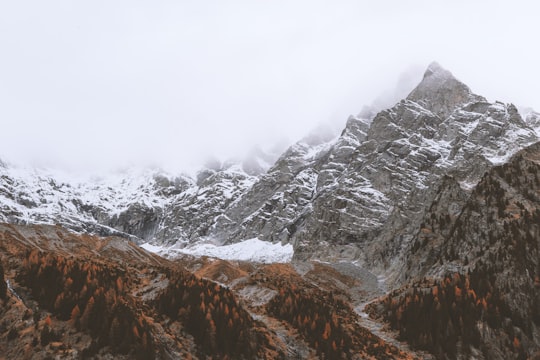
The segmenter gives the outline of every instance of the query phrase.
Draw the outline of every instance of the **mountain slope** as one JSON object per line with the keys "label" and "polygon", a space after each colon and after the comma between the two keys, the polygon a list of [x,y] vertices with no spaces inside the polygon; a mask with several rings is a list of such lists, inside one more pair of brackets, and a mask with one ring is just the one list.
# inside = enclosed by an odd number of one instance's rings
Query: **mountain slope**
{"label": "mountain slope", "polygon": [[[346,300],[346,294],[333,285],[333,292],[322,282],[318,284],[303,278],[292,266],[286,264],[260,265],[246,263],[236,264],[220,261],[171,262],[147,252],[125,239],[116,237],[102,238],[86,235],[76,235],[58,226],[40,225],[0,225],[0,274],[2,278],[0,292],[0,353],[8,358],[36,358],[59,357],[65,358],[130,359],[226,358],[243,359],[336,358],[349,359],[413,359],[413,355],[390,345],[361,326],[358,317]],[[189,272],[183,265],[197,267],[197,274]],[[344,281],[353,281],[334,272],[329,273]]]}
{"label": "mountain slope", "polygon": [[[373,305],[373,312],[380,314],[398,330],[403,339],[421,349],[427,350],[443,358],[474,357],[480,359],[525,359],[540,354],[540,252],[540,142],[517,153],[509,162],[490,169],[466,198],[456,190],[455,182],[449,179],[430,209],[430,214],[417,234],[408,265],[401,271],[409,280],[407,286],[388,295],[380,305]],[[454,204],[452,213],[443,205]],[[462,208],[456,208],[456,203],[462,203]],[[453,203],[443,202],[453,198]]]}
{"label": "mountain slope", "polygon": [[257,178],[253,175],[248,175],[240,164],[235,163],[202,170],[196,180],[184,175],[175,176],[158,170],[133,170],[111,174],[101,178],[95,177],[75,177],[69,174],[5,165],[0,168],[0,221],[18,224],[36,223],[41,224],[60,224],[77,232],[104,235],[115,235],[129,238],[136,242],[148,241],[152,240],[164,243],[186,242],[203,237],[212,223],[214,217],[222,213],[223,209],[248,188]]}

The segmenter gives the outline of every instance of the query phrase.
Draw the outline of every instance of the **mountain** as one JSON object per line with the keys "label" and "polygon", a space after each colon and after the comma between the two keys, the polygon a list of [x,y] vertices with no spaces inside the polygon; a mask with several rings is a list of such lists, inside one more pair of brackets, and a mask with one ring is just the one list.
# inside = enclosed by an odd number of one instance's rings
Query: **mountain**
{"label": "mountain", "polygon": [[349,118],[340,136],[336,137],[329,131],[320,129],[290,147],[273,163],[272,155],[256,149],[246,160],[221,164],[218,160],[210,163],[193,178],[184,175],[176,176],[157,171],[130,171],[103,179],[72,179],[36,170],[27,170],[4,166],[0,170],[0,220],[13,223],[57,223],[79,232],[125,236],[139,243],[184,246],[202,241],[225,244],[256,238],[267,241],[294,244],[296,259],[354,259],[379,272],[397,269],[392,263],[409,245],[415,230],[425,217],[426,205],[433,201],[436,189],[445,176],[452,176],[464,189],[473,187],[487,169],[508,159],[513,153],[538,140],[538,114],[529,110],[523,119],[514,105],[488,102],[436,63],[431,63],[419,83],[407,97],[390,108],[375,114],[368,111]]}
{"label": "mountain", "polygon": [[476,94],[436,63],[429,65],[420,84],[404,99],[391,108],[380,112],[371,118],[350,117],[341,136],[334,140],[321,143],[302,141],[291,147],[259,181],[224,212],[223,221],[218,222],[212,234],[221,241],[232,242],[255,236],[270,241],[290,242],[295,245],[295,259],[315,258],[328,260],[351,259],[360,261],[368,268],[396,277],[401,262],[400,255],[408,247],[415,232],[425,216],[427,205],[432,203],[439,185],[447,176],[451,176],[466,191],[474,186],[489,168],[508,159],[513,153],[538,140],[535,130],[522,119],[515,106],[489,102]]}
{"label": "mountain", "polygon": [[132,169],[98,177],[85,177],[59,172],[6,165],[0,167],[0,221],[18,224],[60,224],[77,232],[107,236],[114,235],[126,237],[136,242],[155,241],[164,243],[199,239],[205,235],[214,217],[220,214],[225,207],[255,182],[258,174],[267,169],[275,155],[256,149],[245,160],[223,163],[217,161],[209,162],[194,178],[187,175],[175,175],[156,169]]}
{"label": "mountain", "polygon": [[[72,351],[130,356],[141,351],[149,357],[168,358],[166,354],[193,354],[198,357],[319,358],[472,358],[487,359],[528,358],[539,354],[540,274],[538,258],[540,211],[537,173],[540,162],[540,115],[535,111],[484,99],[438,64],[431,63],[416,87],[395,105],[377,112],[366,109],[348,119],[340,135],[319,128],[277,156],[256,150],[245,161],[209,162],[196,176],[174,175],[155,170],[128,171],[103,178],[85,179],[0,163],[0,221],[13,225],[4,225],[4,242],[1,248],[4,276],[18,288],[0,289],[8,297],[6,315],[15,306],[14,319],[37,306],[58,322],[54,330],[66,329],[87,339],[81,346],[55,333]],[[113,283],[117,280],[100,274],[105,287],[116,289],[102,305],[111,320],[118,311],[120,327],[135,325],[138,333],[119,349],[111,339],[118,329],[103,320],[103,336],[88,322],[78,327],[64,307],[56,308],[57,296],[68,297],[71,312],[76,304],[83,313],[90,298],[59,286],[76,275],[57,278],[54,295],[40,286],[44,269],[71,259],[99,264],[102,273],[122,274],[128,293]],[[235,349],[215,336],[227,323],[224,305],[238,309],[232,324],[246,346]],[[13,323],[0,334],[0,341],[8,341],[13,328],[32,345],[38,334]],[[51,324],[39,317],[34,329],[51,331]],[[151,255],[132,244],[160,253],[169,260]],[[276,254],[237,254],[258,249]],[[291,263],[271,264],[291,258],[291,245],[294,252]],[[46,340],[40,351],[53,351]],[[230,261],[214,260],[203,255],[222,257]],[[181,298],[189,301],[190,307],[183,309]],[[77,292],[90,284],[79,282]],[[114,236],[106,240],[88,235]],[[61,269],[81,273],[80,268]]]}
{"label": "mountain", "polygon": [[350,259],[359,261],[373,271],[387,274],[392,282],[398,275],[403,250],[408,248],[416,230],[425,217],[427,209],[437,195],[436,190],[448,175],[467,193],[491,166],[504,162],[514,153],[538,140],[539,114],[527,109],[524,119],[514,105],[488,102],[436,63],[431,63],[425,72],[423,78],[407,97],[388,109],[375,113],[367,111],[349,118],[340,136],[336,137],[329,131],[320,129],[290,147],[271,165],[275,157],[256,148],[245,161],[225,163],[211,162],[193,178],[183,175],[177,176],[153,170],[131,171],[101,179],[73,179],[33,169],[27,170],[4,165],[0,169],[0,220],[12,223],[36,223],[59,224],[78,232],[127,237],[138,243],[185,246],[203,241],[218,244],[229,244],[255,238],[267,241],[293,244],[296,259]]}

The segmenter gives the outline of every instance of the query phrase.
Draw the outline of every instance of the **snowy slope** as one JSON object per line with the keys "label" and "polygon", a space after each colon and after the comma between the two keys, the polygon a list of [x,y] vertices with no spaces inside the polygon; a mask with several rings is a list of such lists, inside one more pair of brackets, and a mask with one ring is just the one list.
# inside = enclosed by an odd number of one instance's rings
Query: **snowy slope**
{"label": "snowy slope", "polygon": [[129,237],[136,241],[151,240],[159,242],[188,242],[192,239],[201,237],[217,215],[221,214],[223,208],[233,201],[256,181],[256,176],[248,175],[239,163],[230,163],[215,169],[204,169],[199,172],[197,180],[184,175],[174,175],[160,170],[148,169],[131,169],[127,171],[112,173],[102,177],[76,176],[64,172],[4,165],[0,169],[0,221],[23,224],[29,223],[60,224],[77,232],[88,232],[103,235],[119,235]]}
{"label": "snowy slope", "polygon": [[183,248],[179,248],[176,246],[167,247],[154,245],[146,243],[140,246],[149,251],[168,258],[173,259],[177,257],[181,254],[196,256],[204,256],[213,257],[226,260],[235,260],[265,263],[283,263],[292,261],[293,252],[293,248],[291,244],[282,245],[280,244],[274,244],[254,238],[246,240],[233,244],[220,246],[204,243],[196,244]]}
{"label": "snowy slope", "polygon": [[127,172],[110,174],[106,177],[79,177],[63,172],[10,166],[0,168],[0,220],[15,223],[37,223],[54,224],[58,223],[78,231],[94,231],[112,234],[122,232],[122,229],[115,229],[110,225],[120,216],[136,204],[147,209],[163,209],[171,200],[170,194],[181,192],[192,185],[192,180],[184,176],[174,177],[161,171],[145,170],[131,170]]}

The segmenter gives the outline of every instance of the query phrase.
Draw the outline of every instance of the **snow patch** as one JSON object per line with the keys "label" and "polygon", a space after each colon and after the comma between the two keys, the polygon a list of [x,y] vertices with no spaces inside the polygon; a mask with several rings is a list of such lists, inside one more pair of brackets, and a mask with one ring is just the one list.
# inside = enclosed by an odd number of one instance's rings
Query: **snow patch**
{"label": "snow patch", "polygon": [[147,243],[140,245],[146,250],[152,252],[164,257],[173,258],[181,254],[185,254],[199,257],[204,256],[214,257],[225,260],[235,260],[265,263],[278,263],[291,262],[294,251],[291,244],[282,245],[278,243],[274,244],[254,238],[230,245],[219,246],[211,244],[195,244],[191,246],[183,248],[167,247],[158,246]]}
{"label": "snow patch", "polygon": [[153,245],[149,243],[145,243],[141,245],[140,246],[140,247],[152,253],[156,253],[156,254],[165,249],[163,246],[161,246]]}

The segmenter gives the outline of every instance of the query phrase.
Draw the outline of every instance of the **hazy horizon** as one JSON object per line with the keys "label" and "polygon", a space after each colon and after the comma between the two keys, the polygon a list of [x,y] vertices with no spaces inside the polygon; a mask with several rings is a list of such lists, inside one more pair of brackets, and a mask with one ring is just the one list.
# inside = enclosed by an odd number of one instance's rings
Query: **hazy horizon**
{"label": "hazy horizon", "polygon": [[212,155],[222,159],[241,156],[257,145],[268,147],[280,141],[295,142],[323,123],[338,129],[344,126],[348,116],[360,112],[364,106],[388,101],[420,81],[423,72],[430,62],[437,61],[477,93],[488,98],[540,110],[540,71],[537,62],[535,18],[540,6],[524,1],[481,1],[475,2],[411,1],[407,3],[387,0],[372,4],[366,1],[339,1],[257,2],[131,1],[75,3],[65,0],[12,2],[0,5],[0,42],[2,49],[0,60],[0,159],[15,163],[91,171],[133,165],[153,165],[176,171],[197,166]]}

